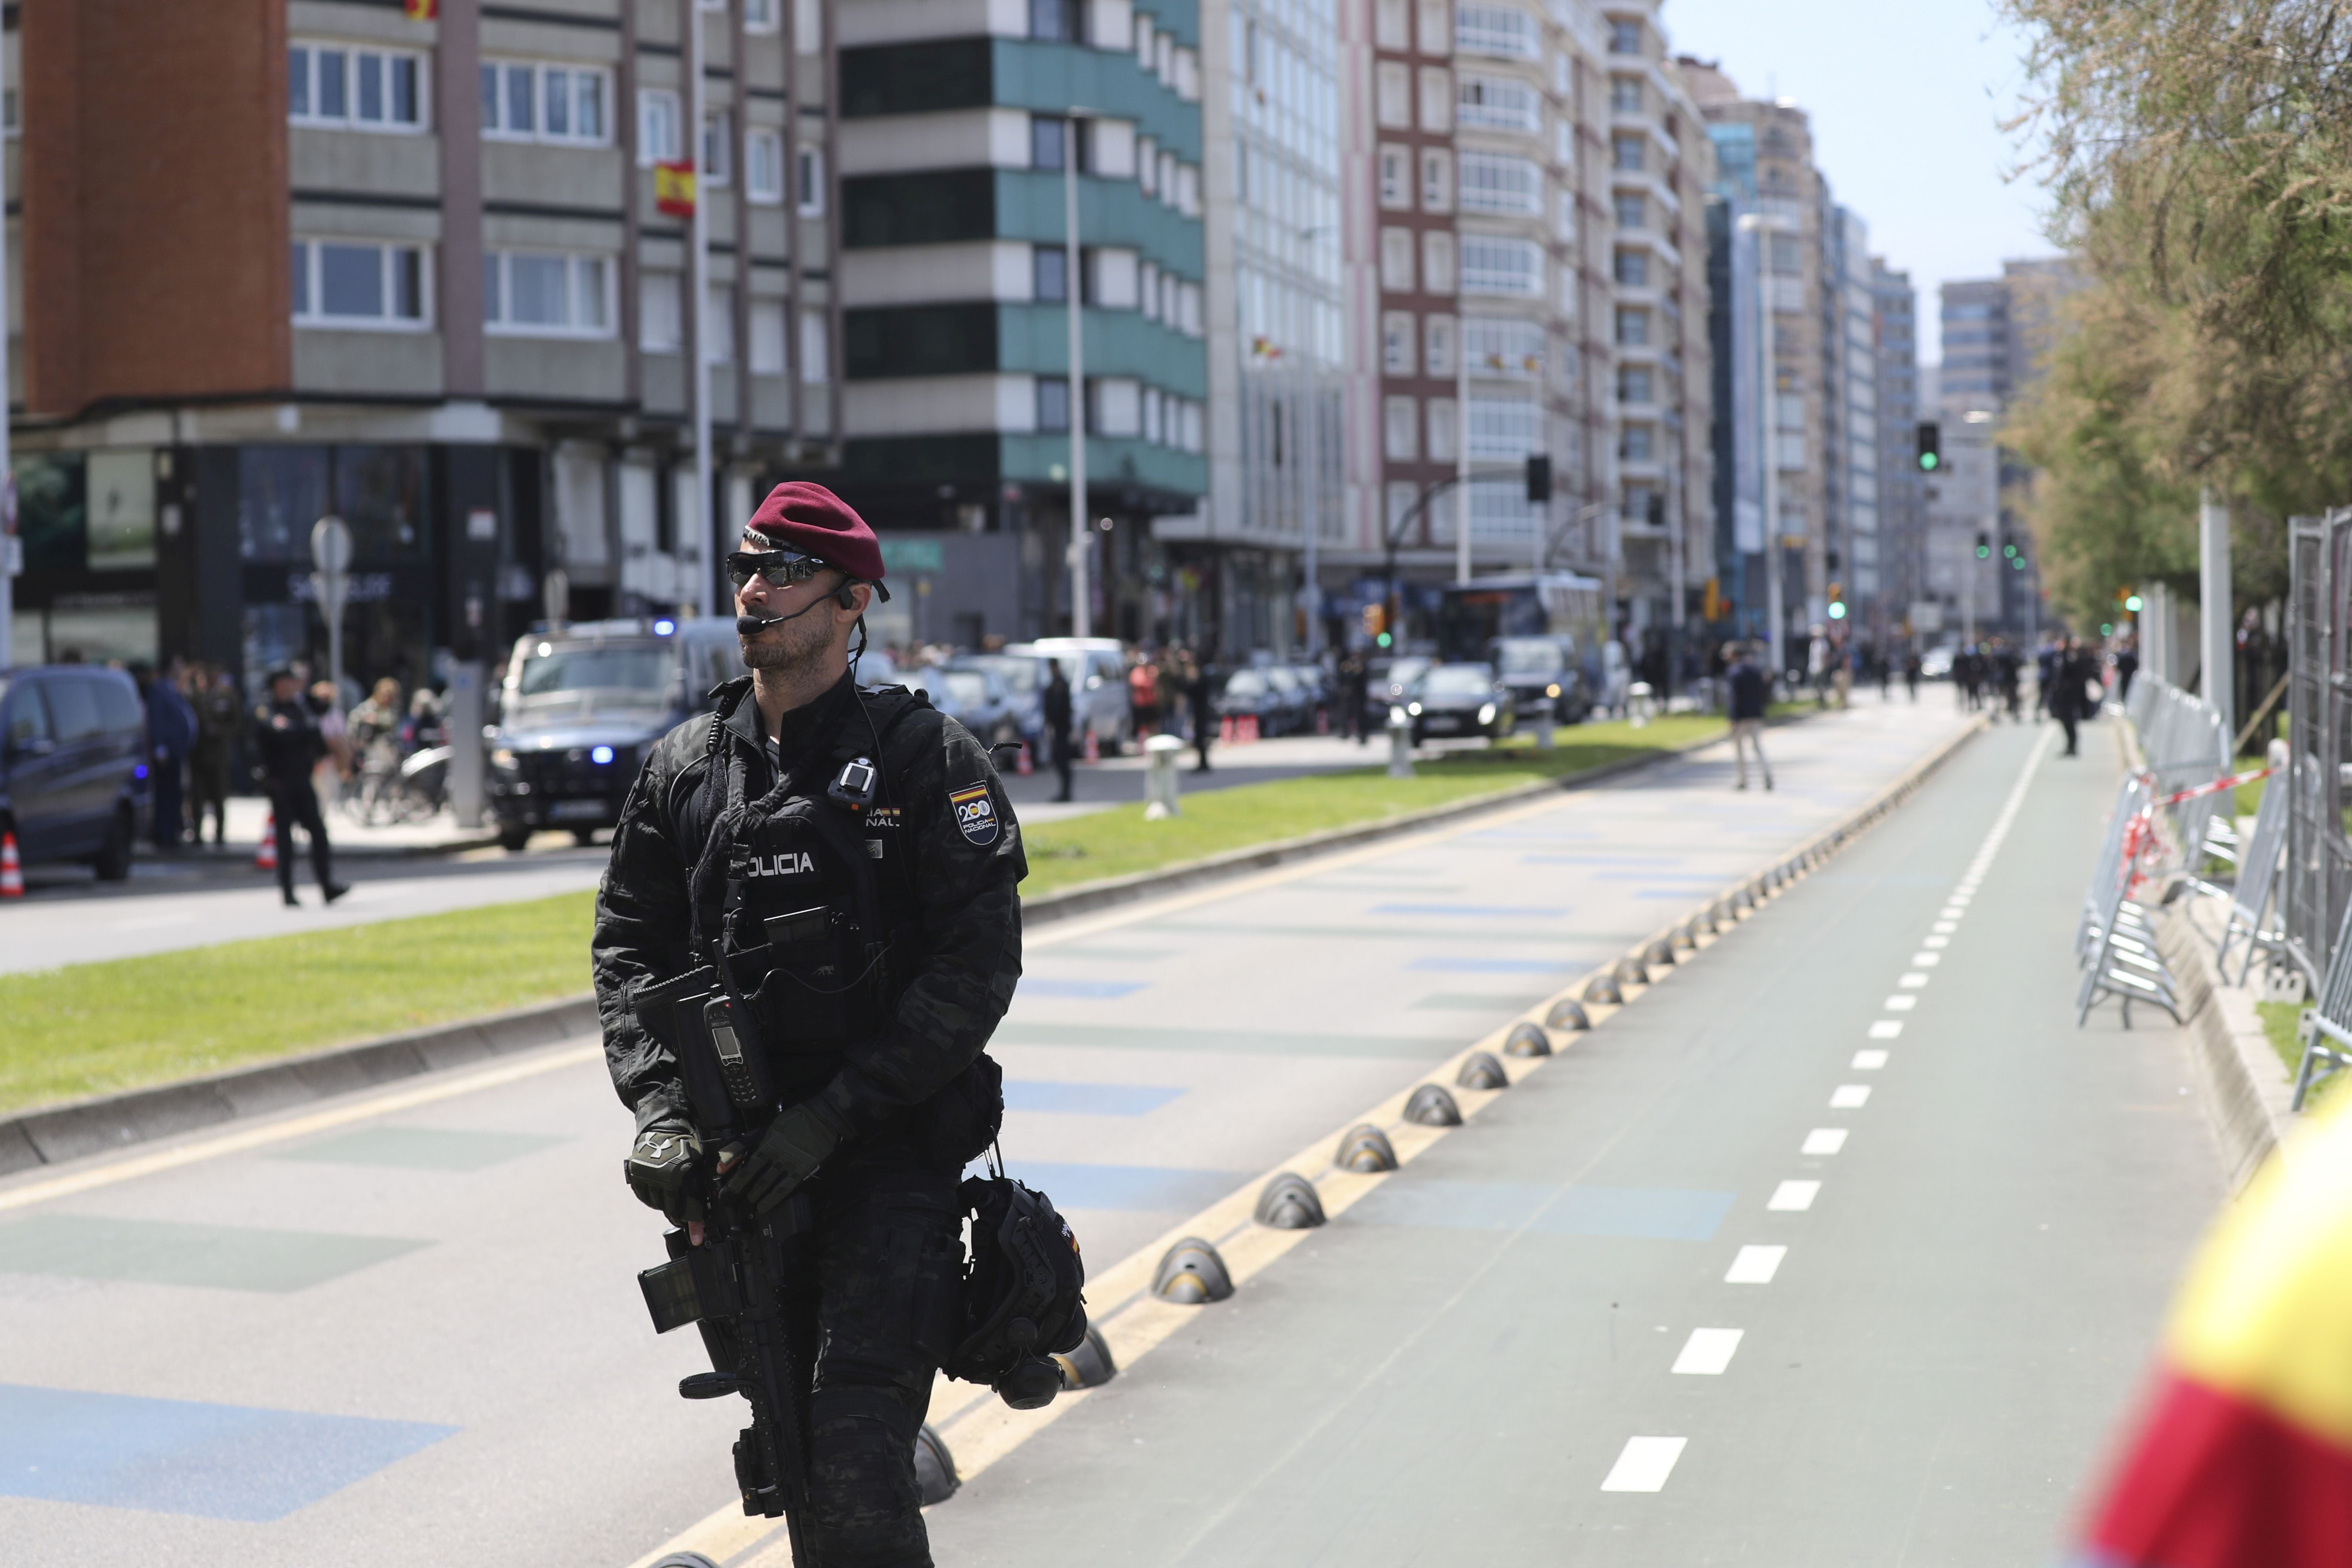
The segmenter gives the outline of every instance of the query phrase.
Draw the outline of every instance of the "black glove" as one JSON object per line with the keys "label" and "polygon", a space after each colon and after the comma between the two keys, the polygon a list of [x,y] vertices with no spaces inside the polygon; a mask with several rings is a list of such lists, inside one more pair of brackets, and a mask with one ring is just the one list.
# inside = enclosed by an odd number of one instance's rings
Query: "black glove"
{"label": "black glove", "polygon": [[[758,1143],[732,1166],[722,1185],[722,1195],[762,1214],[775,1207],[811,1177],[846,1136],[848,1130],[832,1112],[813,1100],[788,1109],[771,1123]],[[729,1166],[722,1152],[722,1170]]]}
{"label": "black glove", "polygon": [[678,1224],[704,1218],[704,1206],[691,1182],[694,1165],[702,1152],[702,1142],[682,1124],[662,1123],[641,1131],[625,1163],[625,1179],[640,1201]]}

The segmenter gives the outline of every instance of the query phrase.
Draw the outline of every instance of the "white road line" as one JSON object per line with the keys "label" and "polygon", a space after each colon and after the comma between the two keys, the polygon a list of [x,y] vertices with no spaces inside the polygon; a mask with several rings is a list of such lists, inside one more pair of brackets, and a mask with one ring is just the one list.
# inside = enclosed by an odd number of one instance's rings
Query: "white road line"
{"label": "white road line", "polygon": [[1941,953],[1930,951],[1923,951],[1914,954],[1910,961],[1913,965],[1921,968],[1934,967],[1940,964]]}
{"label": "white road line", "polygon": [[1843,1150],[1850,1131],[1843,1128],[1820,1128],[1810,1131],[1801,1147],[1801,1154],[1822,1156],[1838,1154]]}
{"label": "white road line", "polygon": [[1887,997],[1883,1004],[1885,1010],[1896,1012],[1915,1010],[1919,1000],[1916,995],[1906,994],[1897,994]]}
{"label": "white road line", "polygon": [[1958,930],[1957,921],[1943,920],[1931,924],[1931,931],[1948,939],[1949,934]]}
{"label": "white road line", "polygon": [[1777,1245],[1745,1245],[1740,1247],[1725,1277],[1725,1283],[1744,1284],[1767,1284],[1772,1281],[1788,1251],[1787,1247]]}
{"label": "white road line", "polygon": [[1863,1049],[1855,1052],[1851,1064],[1853,1068],[1860,1070],[1874,1070],[1885,1067],[1890,1054],[1884,1049]]}
{"label": "white road line", "polygon": [[[1955,922],[1965,914],[1966,910],[1964,907],[1947,905],[1940,912],[1940,919],[1945,921]],[[1958,929],[1955,924],[1947,929]]]}
{"label": "white road line", "polygon": [[1971,901],[1972,895],[1964,891],[1956,891],[1948,897],[1947,904],[1963,909]]}
{"label": "white road line", "polygon": [[1868,1029],[1868,1037],[1874,1039],[1892,1039],[1899,1037],[1905,1026],[1901,1020],[1883,1019],[1873,1023]]}
{"label": "white road line", "polygon": [[1726,1371],[1745,1332],[1737,1329],[1699,1328],[1693,1330],[1671,1369],[1675,1374],[1720,1375]]}
{"label": "white road line", "polygon": [[1899,985],[1906,988],[1914,989],[1924,987],[1928,984],[1930,977],[1923,972],[1913,971],[1903,973],[1898,982]]}
{"label": "white road line", "polygon": [[1688,1441],[1681,1436],[1636,1436],[1629,1438],[1601,1489],[1605,1491],[1654,1493],[1662,1490]]}
{"label": "white road line", "polygon": [[1819,1180],[1792,1179],[1780,1182],[1768,1203],[1768,1212],[1803,1212],[1810,1209],[1822,1184]]}
{"label": "white road line", "polygon": [[1948,947],[1950,941],[1949,935],[1932,934],[1922,939],[1923,947],[1933,950],[1939,950]]}
{"label": "white road line", "polygon": [[1865,1105],[1872,1092],[1870,1087],[1865,1085],[1841,1085],[1834,1089],[1829,1102],[1830,1108],[1839,1110],[1860,1109]]}

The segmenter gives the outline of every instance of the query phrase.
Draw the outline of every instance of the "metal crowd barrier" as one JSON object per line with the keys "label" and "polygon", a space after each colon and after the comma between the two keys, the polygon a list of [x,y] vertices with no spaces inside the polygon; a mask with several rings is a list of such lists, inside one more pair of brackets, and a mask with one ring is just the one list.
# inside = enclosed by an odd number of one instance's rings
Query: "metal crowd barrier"
{"label": "metal crowd barrier", "polygon": [[2285,953],[2284,923],[2266,929],[2263,924],[2285,854],[2290,786],[2287,773],[2274,773],[2265,787],[2238,863],[2238,874],[2230,895],[2231,908],[2217,946],[2216,970],[2226,978],[2226,963],[2231,945],[2242,935],[2246,947],[2238,984],[2244,984],[2258,952],[2278,961]]}
{"label": "metal crowd barrier", "polygon": [[2301,1111],[2312,1087],[2322,1078],[2352,1065],[2352,905],[2347,905],[2314,1005],[2305,1012],[2302,1027],[2303,1047],[2291,1109]]}

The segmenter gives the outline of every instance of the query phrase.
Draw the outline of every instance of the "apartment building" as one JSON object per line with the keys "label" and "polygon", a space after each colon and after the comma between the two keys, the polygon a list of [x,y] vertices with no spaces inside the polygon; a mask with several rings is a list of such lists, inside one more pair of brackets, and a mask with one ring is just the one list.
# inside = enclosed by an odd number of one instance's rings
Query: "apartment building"
{"label": "apartment building", "polygon": [[1612,366],[1608,406],[1616,465],[1616,489],[1603,497],[1610,527],[1592,566],[1613,585],[1620,623],[1637,650],[1658,656],[1672,628],[1686,624],[1704,583],[1716,576],[1712,422],[1713,387],[1706,198],[1715,177],[1713,144],[1665,43],[1654,1],[1647,5],[1610,5],[1603,11],[1606,44]]}
{"label": "apartment building", "polygon": [[[973,644],[989,636],[1030,637],[1070,628],[1072,440],[1085,441],[1087,491],[1080,510],[1093,629],[1132,640],[1194,634],[1202,618],[1184,602],[1188,587],[1213,581],[1181,527],[1160,538],[1158,521],[1197,514],[1207,486],[1208,322],[1201,102],[1205,80],[1192,0],[1139,5],[1116,0],[832,0],[840,38],[840,186],[845,398],[841,490],[884,534],[940,569],[911,636]],[[1071,290],[1080,301],[1082,385],[1068,379]],[[1067,263],[1066,207],[1074,190],[1080,256],[1075,277]]]}
{"label": "apartment building", "polygon": [[1855,212],[1839,205],[1827,214],[1823,228],[1830,240],[1825,269],[1822,378],[1833,399],[1822,457],[1830,491],[1825,512],[1829,531],[1823,563],[1831,577],[1825,616],[1844,620],[1849,635],[1870,637],[1882,627],[1879,608],[1881,574],[1875,300],[1866,225]]}
{"label": "apartment building", "polygon": [[1212,0],[1202,11],[1202,62],[1209,87],[1202,110],[1205,161],[1209,398],[1209,492],[1196,512],[1157,519],[1153,528],[1174,564],[1178,637],[1235,656],[1261,647],[1285,657],[1297,646],[1322,647],[1344,636],[1343,605],[1321,588],[1325,559],[1349,543],[1349,519],[1362,512],[1361,485],[1351,501],[1346,450],[1347,349],[1341,198],[1344,113],[1342,9],[1334,0],[1301,5],[1259,0]]}
{"label": "apartment building", "polygon": [[[24,288],[16,436],[27,572],[16,584],[18,658],[194,656],[257,674],[324,644],[307,584],[310,525],[331,511],[350,524],[357,551],[345,641],[350,669],[419,681],[497,648],[541,613],[551,572],[562,568],[573,616],[708,605],[717,595],[714,544],[698,530],[687,347],[705,327],[716,512],[739,518],[768,476],[828,462],[842,431],[830,145],[834,42],[825,9],[803,0],[548,0],[527,10],[456,0],[414,8],[344,0],[226,0],[194,8],[80,0],[7,10],[22,132],[8,143],[9,230]],[[700,137],[709,289],[696,295],[687,223],[656,202],[655,165],[684,160]],[[691,125],[690,27],[699,29],[704,122]]]}
{"label": "apartment building", "polygon": [[[1365,299],[1375,398],[1380,508],[1357,538],[1357,570],[1376,570],[1390,542],[1413,581],[1404,598],[1422,636],[1439,585],[1457,574],[1457,521],[1466,512],[1474,572],[1578,566],[1598,558],[1606,531],[1561,527],[1582,509],[1589,524],[1615,481],[1602,395],[1609,376],[1607,249],[1605,46],[1598,15],[1577,6],[1550,14],[1499,0],[1373,0],[1368,67],[1369,191],[1352,191],[1359,233],[1370,250]],[[1547,507],[1527,501],[1523,463],[1536,452],[1552,458],[1553,498]],[[1465,448],[1475,475],[1466,501],[1436,489],[1456,479]]]}
{"label": "apartment building", "polygon": [[1884,647],[1893,647],[1912,627],[1912,605],[1922,597],[1925,566],[1923,479],[1916,466],[1916,426],[1920,416],[1916,330],[1916,294],[1907,273],[1891,268],[1884,258],[1872,259],[1870,285],[1874,302],[1877,419],[1877,492],[1880,547],[1878,610],[1873,625]]}

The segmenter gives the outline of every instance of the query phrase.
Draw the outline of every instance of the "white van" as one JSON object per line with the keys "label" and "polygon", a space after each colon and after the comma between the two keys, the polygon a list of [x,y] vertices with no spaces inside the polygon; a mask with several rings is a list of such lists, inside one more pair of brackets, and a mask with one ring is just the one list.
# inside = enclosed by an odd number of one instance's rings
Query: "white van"
{"label": "white van", "polygon": [[1055,637],[1005,647],[1005,654],[1049,657],[1057,661],[1072,689],[1072,743],[1083,752],[1084,737],[1091,730],[1102,754],[1116,754],[1133,741],[1133,717],[1127,680],[1127,663],[1124,647],[1116,638]]}

